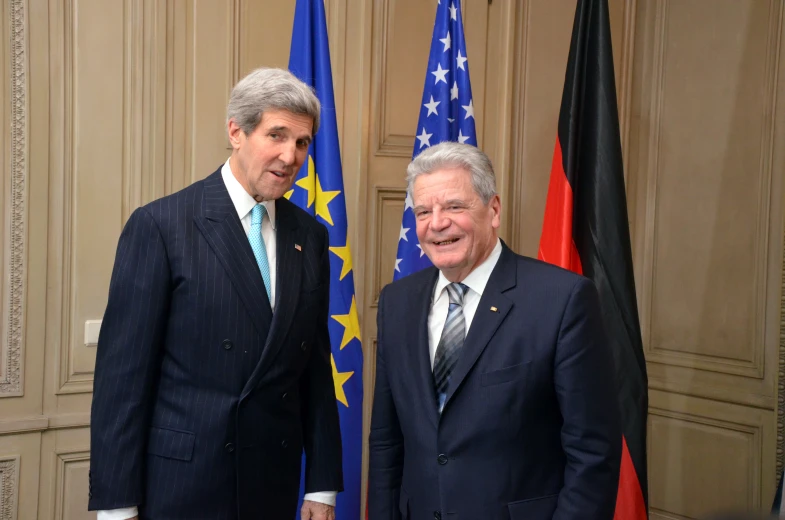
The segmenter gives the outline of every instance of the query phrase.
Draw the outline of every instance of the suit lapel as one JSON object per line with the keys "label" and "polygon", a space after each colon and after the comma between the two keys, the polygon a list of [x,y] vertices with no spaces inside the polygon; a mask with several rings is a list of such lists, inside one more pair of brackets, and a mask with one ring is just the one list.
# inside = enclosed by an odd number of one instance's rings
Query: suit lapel
{"label": "suit lapel", "polygon": [[267,336],[272,318],[272,310],[268,300],[263,297],[265,290],[263,279],[249,242],[225,185],[219,169],[204,181],[202,212],[194,217],[195,222],[223,266],[251,317],[254,325],[262,336]]}
{"label": "suit lapel", "polygon": [[438,279],[438,270],[432,268],[433,272],[429,279],[429,283],[420,284],[413,299],[416,307],[411,310],[411,315],[420,317],[416,326],[407,328],[406,344],[411,345],[410,355],[414,357],[412,365],[415,370],[416,386],[414,394],[425,396],[421,401],[422,405],[426,407],[426,413],[435,427],[438,421],[438,409],[429,349],[429,334],[428,319],[432,301],[432,294]]}
{"label": "suit lapel", "polygon": [[[514,254],[503,244],[502,253],[488,281],[474,316],[457,364],[451,376],[445,402],[445,409],[475,363],[484,350],[512,307],[514,303],[502,293],[516,285],[516,266]],[[490,310],[493,306],[496,310]]]}
{"label": "suit lapel", "polygon": [[[284,199],[278,199],[276,203],[276,304],[269,333],[260,359],[244,389],[243,396],[249,393],[256,385],[260,377],[277,355],[292,324],[298,305],[301,286],[303,256],[305,249],[306,232],[298,223],[293,211],[293,204]],[[300,245],[300,249],[295,249],[295,244]]]}

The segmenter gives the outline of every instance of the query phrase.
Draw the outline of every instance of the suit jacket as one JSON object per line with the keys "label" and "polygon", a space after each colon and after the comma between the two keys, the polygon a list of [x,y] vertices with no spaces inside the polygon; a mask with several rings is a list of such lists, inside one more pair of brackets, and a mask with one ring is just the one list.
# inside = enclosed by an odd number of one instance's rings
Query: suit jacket
{"label": "suit jacket", "polygon": [[435,267],[423,270],[385,287],[379,299],[377,369],[370,438],[369,519],[531,520],[550,519],[612,520],[614,513],[622,443],[611,356],[603,329],[595,286],[588,279],[538,261],[516,255],[505,246],[480,301],[452,376],[442,415],[438,414],[429,352],[427,324],[433,290],[439,274]]}
{"label": "suit jacket", "polygon": [[327,320],[329,296],[328,236],[325,227],[284,198],[276,201],[277,283],[275,313],[271,309],[258,265],[219,170],[204,180],[134,211],[121,234],[98,345],[92,413],[90,491],[89,509],[100,510],[138,505],[142,519],[227,519],[294,518],[297,506],[302,452],[306,454],[306,492],[342,490],[340,433],[331,370]]}

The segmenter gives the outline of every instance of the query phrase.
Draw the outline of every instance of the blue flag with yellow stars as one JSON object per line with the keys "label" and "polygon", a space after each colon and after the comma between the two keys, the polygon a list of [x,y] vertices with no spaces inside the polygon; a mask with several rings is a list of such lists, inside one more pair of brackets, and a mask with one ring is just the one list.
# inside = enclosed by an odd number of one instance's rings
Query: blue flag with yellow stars
{"label": "blue flag with yellow stars", "polygon": [[338,136],[326,21],[323,0],[297,0],[293,28],[289,65],[290,71],[303,81],[313,87],[321,103],[321,125],[310,146],[307,159],[297,176],[293,189],[285,195],[288,199],[307,211],[329,230],[331,279],[330,284],[329,330],[332,350],[331,362],[342,436],[344,492],[338,494],[336,508],[336,520],[356,520],[360,519],[362,442],[363,385],[362,381],[363,357],[351,257],[347,229],[347,217]]}

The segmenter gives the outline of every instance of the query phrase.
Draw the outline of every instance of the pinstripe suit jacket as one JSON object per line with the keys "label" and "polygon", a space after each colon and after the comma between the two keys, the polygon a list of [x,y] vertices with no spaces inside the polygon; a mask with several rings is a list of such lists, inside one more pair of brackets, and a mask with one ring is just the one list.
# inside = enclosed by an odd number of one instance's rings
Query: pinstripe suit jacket
{"label": "pinstripe suit jacket", "polygon": [[276,200],[277,284],[275,313],[271,311],[258,265],[219,171],[204,180],[134,211],[121,234],[97,351],[91,434],[90,510],[112,509],[137,505],[142,519],[274,519],[295,518],[303,448],[306,454],[306,491],[342,490],[340,431],[331,372],[327,319],[329,295],[328,235],[323,225],[285,199]]}

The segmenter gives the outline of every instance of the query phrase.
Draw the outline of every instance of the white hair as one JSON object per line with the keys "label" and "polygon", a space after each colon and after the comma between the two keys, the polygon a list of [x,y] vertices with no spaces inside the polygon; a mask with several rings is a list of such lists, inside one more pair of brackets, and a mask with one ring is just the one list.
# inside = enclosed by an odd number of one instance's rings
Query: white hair
{"label": "white hair", "polygon": [[313,119],[312,133],[316,135],[320,122],[320,103],[312,88],[300,80],[289,71],[275,68],[258,68],[247,75],[236,84],[231,93],[227,110],[227,122],[233,119],[246,135],[250,135],[257,127],[266,111],[286,110],[294,114],[307,115]]}
{"label": "white hair", "polygon": [[462,168],[470,173],[473,188],[486,206],[496,193],[497,195],[495,176],[492,164],[488,156],[475,146],[455,142],[445,141],[428,148],[411,161],[407,168],[407,181],[409,193],[411,194],[415,179],[421,175],[428,174],[440,169],[449,168]]}

